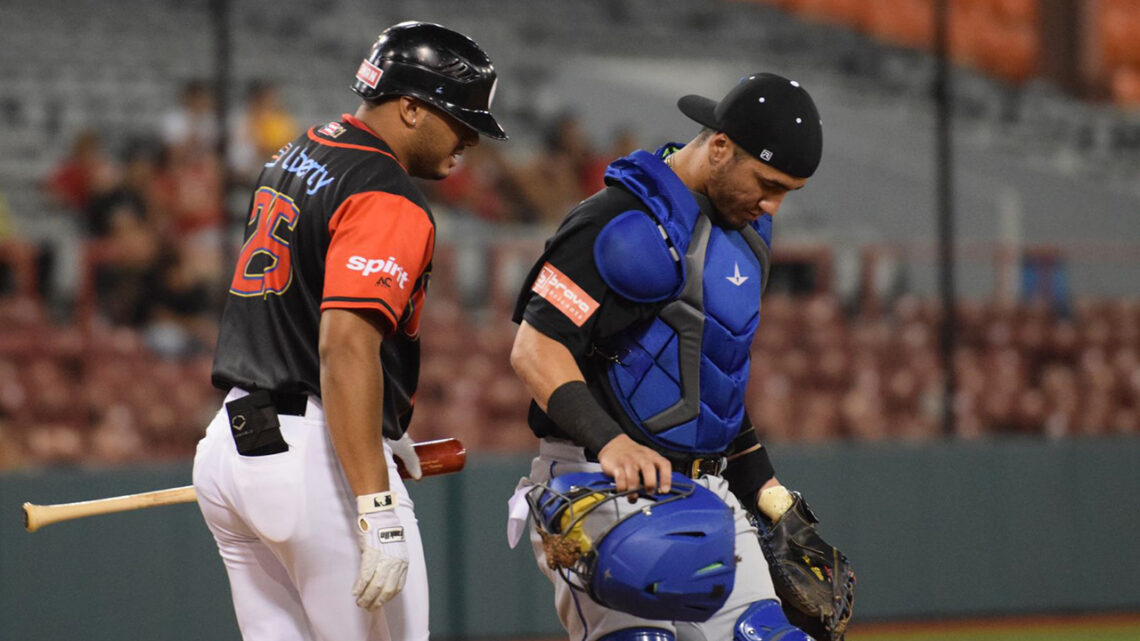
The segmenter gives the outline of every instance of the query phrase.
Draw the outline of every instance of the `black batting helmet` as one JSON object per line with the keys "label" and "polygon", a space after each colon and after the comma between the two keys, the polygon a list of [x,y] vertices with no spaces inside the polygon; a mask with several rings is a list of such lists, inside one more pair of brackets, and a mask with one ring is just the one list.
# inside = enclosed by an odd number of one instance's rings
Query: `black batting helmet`
{"label": "black batting helmet", "polygon": [[383,31],[358,69],[352,89],[365,100],[374,101],[387,96],[411,96],[433,105],[479,133],[495,139],[505,140],[508,136],[490,111],[498,77],[489,57],[472,39],[438,24],[419,22],[402,22]]}

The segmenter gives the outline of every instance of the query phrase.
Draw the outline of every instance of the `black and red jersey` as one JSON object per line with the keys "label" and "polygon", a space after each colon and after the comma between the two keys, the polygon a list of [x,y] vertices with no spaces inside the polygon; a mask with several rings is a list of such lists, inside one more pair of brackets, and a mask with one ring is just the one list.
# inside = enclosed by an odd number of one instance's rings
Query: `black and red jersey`
{"label": "black and red jersey", "polygon": [[340,121],[316,126],[282,148],[265,164],[252,197],[243,246],[238,258],[222,318],[212,376],[214,385],[225,390],[231,387],[320,395],[318,341],[321,310],[332,308],[377,310],[387,326],[380,356],[384,375],[384,434],[394,438],[402,435],[410,419],[419,371],[418,329],[435,243],[435,226],[427,201],[384,142],[362,122],[346,113]]}

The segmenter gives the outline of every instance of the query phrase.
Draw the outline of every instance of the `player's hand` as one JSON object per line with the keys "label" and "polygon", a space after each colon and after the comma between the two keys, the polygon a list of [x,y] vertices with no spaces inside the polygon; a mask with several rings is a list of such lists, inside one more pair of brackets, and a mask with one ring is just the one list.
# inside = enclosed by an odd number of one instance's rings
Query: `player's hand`
{"label": "player's hand", "polygon": [[628,435],[622,434],[610,440],[598,454],[598,459],[605,473],[613,477],[617,491],[622,492],[642,486],[648,493],[669,492],[671,477],[671,463],[659,453],[632,440]]}
{"label": "player's hand", "polygon": [[390,446],[394,455],[402,461],[410,477],[414,480],[420,480],[422,477],[422,470],[419,457],[414,448],[415,443],[406,432],[399,440],[387,440]]}
{"label": "player's hand", "polygon": [[375,610],[394,597],[403,588],[407,575],[409,555],[402,525],[392,506],[388,509],[357,515],[358,540],[361,551],[360,569],[353,590],[357,605],[368,610]]}

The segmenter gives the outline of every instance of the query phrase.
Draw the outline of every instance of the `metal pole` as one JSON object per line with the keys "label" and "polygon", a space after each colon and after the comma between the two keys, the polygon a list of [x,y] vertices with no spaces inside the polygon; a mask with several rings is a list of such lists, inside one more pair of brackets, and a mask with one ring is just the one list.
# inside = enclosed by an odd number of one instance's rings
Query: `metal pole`
{"label": "metal pole", "polygon": [[951,134],[952,117],[951,106],[952,96],[949,55],[949,0],[936,0],[936,55],[937,61],[934,92],[936,108],[936,176],[939,252],[939,289],[942,311],[939,336],[940,355],[943,366],[944,386],[941,413],[943,434],[948,437],[956,434],[956,419],[954,411],[954,402],[957,387],[953,359],[956,343],[954,248],[953,171],[953,154]]}
{"label": "metal pole", "polygon": [[221,272],[222,286],[227,288],[232,275],[230,270],[236,259],[236,249],[231,241],[231,228],[235,225],[234,215],[230,206],[230,195],[233,185],[228,159],[229,137],[230,88],[232,84],[232,35],[229,22],[231,4],[230,0],[210,0],[209,4],[214,30],[214,75],[215,115],[219,133],[216,150],[221,164],[222,178],[222,200],[221,204],[223,215],[222,228],[220,236],[220,257],[224,266]]}

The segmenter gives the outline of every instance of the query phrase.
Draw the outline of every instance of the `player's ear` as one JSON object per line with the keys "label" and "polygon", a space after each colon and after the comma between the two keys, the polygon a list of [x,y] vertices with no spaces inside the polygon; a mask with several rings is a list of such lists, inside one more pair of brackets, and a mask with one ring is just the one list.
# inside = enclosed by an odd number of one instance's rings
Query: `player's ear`
{"label": "player's ear", "polygon": [[406,126],[412,128],[416,127],[419,122],[423,120],[425,108],[425,104],[415,98],[408,96],[400,96],[398,100],[399,106],[398,108],[401,120]]}
{"label": "player's ear", "polygon": [[733,151],[733,143],[724,132],[714,132],[709,138],[706,144],[706,149],[709,166],[714,166],[722,163],[731,158]]}

